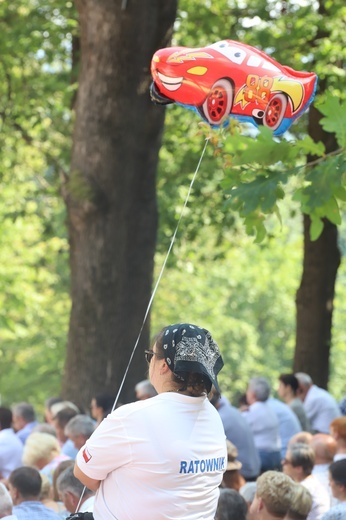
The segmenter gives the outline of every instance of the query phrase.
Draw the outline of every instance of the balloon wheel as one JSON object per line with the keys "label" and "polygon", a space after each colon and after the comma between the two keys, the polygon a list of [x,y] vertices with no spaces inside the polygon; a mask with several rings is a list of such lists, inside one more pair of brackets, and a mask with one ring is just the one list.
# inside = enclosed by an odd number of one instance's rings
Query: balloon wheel
{"label": "balloon wheel", "polygon": [[219,124],[224,118],[228,116],[232,108],[233,94],[233,89],[231,83],[227,80],[223,79],[217,81],[213,86],[207,98],[202,107],[202,112],[204,116],[210,124]]}
{"label": "balloon wheel", "polygon": [[264,125],[274,130],[278,128],[281,123],[284,116],[287,105],[287,97],[283,94],[276,94],[269,103],[266,109],[264,117]]}

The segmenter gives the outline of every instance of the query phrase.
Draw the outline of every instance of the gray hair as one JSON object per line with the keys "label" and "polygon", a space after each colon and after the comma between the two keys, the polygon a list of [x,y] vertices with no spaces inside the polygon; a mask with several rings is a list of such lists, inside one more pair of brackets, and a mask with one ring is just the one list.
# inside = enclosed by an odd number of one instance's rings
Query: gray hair
{"label": "gray hair", "polygon": [[59,493],[63,494],[69,492],[78,497],[82,496],[82,494],[85,496],[89,496],[95,493],[86,487],[83,494],[84,486],[74,475],[74,467],[70,466],[63,471],[59,476],[56,483],[57,487]]}
{"label": "gray hair", "polygon": [[145,395],[149,397],[153,397],[157,395],[157,393],[155,389],[148,379],[147,379],[137,383],[135,387],[135,392],[142,393],[140,394]]}
{"label": "gray hair", "polygon": [[22,417],[27,423],[35,421],[36,417],[35,411],[33,406],[31,404],[24,402],[20,403],[19,403],[13,407],[12,411],[15,416]]}
{"label": "gray hair", "polygon": [[3,518],[4,516],[11,515],[12,513],[12,507],[13,505],[11,497],[8,491],[3,483],[0,483],[0,518]]}
{"label": "gray hair", "polygon": [[81,435],[87,439],[91,436],[95,429],[95,423],[89,416],[82,414],[78,414],[69,421],[65,427],[65,435],[75,437]]}
{"label": "gray hair", "polygon": [[255,396],[257,401],[264,402],[268,400],[271,390],[270,385],[267,379],[263,377],[255,377],[250,379],[249,383],[249,387],[252,392],[253,392]]}
{"label": "gray hair", "polygon": [[51,413],[53,417],[62,410],[67,408],[73,410],[77,413],[79,413],[79,409],[78,408],[73,402],[69,401],[60,401],[58,402],[53,404],[50,408]]}
{"label": "gray hair", "polygon": [[289,446],[288,450],[291,455],[291,463],[293,467],[301,466],[305,475],[308,476],[312,473],[312,470],[315,463],[315,455],[314,451],[312,447],[306,444],[302,443],[296,443]]}
{"label": "gray hair", "polygon": [[300,384],[306,387],[310,387],[313,383],[311,376],[306,373],[302,372],[297,372],[296,374],[295,372],[295,377],[298,379],[299,383]]}

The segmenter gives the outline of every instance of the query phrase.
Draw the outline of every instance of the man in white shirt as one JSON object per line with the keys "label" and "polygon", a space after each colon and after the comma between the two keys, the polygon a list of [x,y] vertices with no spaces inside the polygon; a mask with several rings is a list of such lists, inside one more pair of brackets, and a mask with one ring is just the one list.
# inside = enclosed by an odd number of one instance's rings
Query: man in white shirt
{"label": "man in white shirt", "polygon": [[298,394],[303,402],[304,408],[312,429],[316,433],[329,433],[330,424],[333,420],[341,415],[341,413],[337,403],[330,393],[314,384],[311,378],[308,374],[301,372],[295,373],[295,375],[299,382],[299,387]]}
{"label": "man in white shirt", "polygon": [[285,459],[283,461],[283,472],[297,482],[304,486],[310,493],[312,497],[312,508],[306,520],[320,520],[325,512],[329,510],[331,503],[330,496],[328,492],[315,476],[312,474],[315,458],[314,450],[310,446],[301,443],[290,445],[287,451]]}
{"label": "man in white shirt", "polygon": [[321,433],[313,435],[313,436],[309,444],[315,452],[315,463],[311,474],[316,477],[329,493],[331,499],[331,503],[333,503],[332,493],[329,482],[329,467],[333,460],[336,450],[336,442],[331,435]]}
{"label": "man in white shirt", "polygon": [[22,459],[23,445],[15,433],[11,426],[12,422],[12,413],[10,409],[4,407],[0,407],[0,478],[7,478],[13,470],[21,466],[22,464]]}
{"label": "man in white shirt", "polygon": [[[59,476],[57,480],[57,489],[67,511],[71,513],[80,512],[93,512],[93,509],[95,497],[95,493],[89,489],[84,487],[78,479],[73,475],[73,466],[65,469]],[[76,509],[79,504],[78,511]]]}

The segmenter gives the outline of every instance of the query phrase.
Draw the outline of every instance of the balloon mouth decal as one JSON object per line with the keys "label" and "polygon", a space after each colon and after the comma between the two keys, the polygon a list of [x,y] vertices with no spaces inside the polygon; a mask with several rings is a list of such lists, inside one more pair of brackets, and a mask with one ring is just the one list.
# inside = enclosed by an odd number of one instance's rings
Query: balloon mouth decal
{"label": "balloon mouth decal", "polygon": [[158,77],[162,84],[168,91],[173,92],[177,90],[181,87],[183,79],[183,77],[177,77],[179,78],[167,76],[159,72],[158,73]]}
{"label": "balloon mouth decal", "polygon": [[220,127],[229,125],[229,118],[234,118],[241,122],[250,123],[256,127],[265,126],[272,130],[273,135],[281,135],[306,111],[314,99],[318,79],[316,74],[312,72],[297,71],[287,66],[282,65],[260,50],[245,44],[231,40],[225,40],[211,44],[204,48],[196,49],[181,47],[166,48],[156,51],[151,62],[151,71],[153,82],[150,88],[151,99],[154,103],[164,105],[176,103],[194,111],[212,127]]}

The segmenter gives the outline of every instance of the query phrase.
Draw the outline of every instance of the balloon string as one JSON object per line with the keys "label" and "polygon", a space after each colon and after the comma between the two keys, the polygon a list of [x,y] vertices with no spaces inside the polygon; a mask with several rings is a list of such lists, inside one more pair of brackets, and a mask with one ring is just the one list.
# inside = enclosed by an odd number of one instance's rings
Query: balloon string
{"label": "balloon string", "polygon": [[[141,336],[144,326],[152,305],[156,293],[169,257],[171,251],[173,247],[175,240],[183,215],[183,213],[187,205],[192,189],[195,180],[205,153],[208,142],[210,138],[206,138],[203,150],[190,184],[189,188],[182,210],[181,210],[177,225],[174,232],[165,258],[148,304],[141,327],[129,360],[116,397],[112,409],[113,412],[117,403],[127,375]],[[77,513],[81,504],[86,488],[86,486],[84,486],[78,503],[75,512]]]}
{"label": "balloon string", "polygon": [[81,494],[80,498],[75,510],[75,515],[78,512],[83,498],[84,494],[86,490],[86,486],[84,486],[84,487]]}
{"label": "balloon string", "polygon": [[193,176],[191,181],[187,195],[182,209],[174,232],[165,258],[163,263],[155,285],[150,299],[143,320],[137,339],[135,343],[127,366],[111,411],[114,411],[124,384],[127,375],[133,358],[136,350],[143,331],[144,326],[152,305],[155,296],[169,257],[171,251],[173,247],[175,240],[183,215],[185,209],[187,205],[192,189],[195,180],[205,153],[208,142],[210,138],[208,137],[205,141],[204,147],[201,154],[200,158]]}

